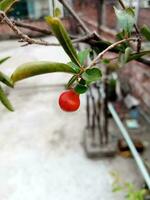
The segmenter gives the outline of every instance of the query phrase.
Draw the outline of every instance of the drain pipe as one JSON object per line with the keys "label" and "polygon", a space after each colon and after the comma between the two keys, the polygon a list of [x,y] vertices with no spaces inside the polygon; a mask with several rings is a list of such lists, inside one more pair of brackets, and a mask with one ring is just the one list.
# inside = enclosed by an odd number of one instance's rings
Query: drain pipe
{"label": "drain pipe", "polygon": [[141,158],[134,145],[126,129],[120,119],[111,102],[110,104],[109,102],[108,107],[108,108],[112,115],[122,134],[128,145],[135,160],[142,174],[149,189],[150,189],[150,176],[144,164],[142,159]]}

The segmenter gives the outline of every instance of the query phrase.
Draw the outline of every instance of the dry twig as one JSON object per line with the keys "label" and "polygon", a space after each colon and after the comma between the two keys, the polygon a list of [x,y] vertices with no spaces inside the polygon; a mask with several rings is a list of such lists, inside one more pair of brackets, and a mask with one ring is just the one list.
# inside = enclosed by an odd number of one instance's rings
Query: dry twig
{"label": "dry twig", "polygon": [[106,48],[105,50],[98,54],[98,56],[93,60],[89,66],[89,68],[97,64],[101,58],[102,58],[104,54],[111,50],[113,48],[120,44],[121,44],[127,41],[137,41],[137,38],[127,38],[129,39],[124,39],[116,42]]}
{"label": "dry twig", "polygon": [[13,22],[9,19],[5,13],[6,12],[0,11],[0,22],[6,23],[14,32],[20,39],[21,37],[21,42],[25,42],[26,43],[22,46],[30,44],[32,44],[44,45],[45,46],[59,45],[60,44],[53,43],[53,44],[42,40],[38,40],[32,39],[27,35],[20,31],[14,23],[13,25]]}

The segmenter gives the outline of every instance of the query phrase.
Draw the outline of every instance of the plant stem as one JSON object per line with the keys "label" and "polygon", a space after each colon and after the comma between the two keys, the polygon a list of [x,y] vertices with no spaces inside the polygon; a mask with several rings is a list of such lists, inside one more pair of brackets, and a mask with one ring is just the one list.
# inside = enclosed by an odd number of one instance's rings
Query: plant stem
{"label": "plant stem", "polygon": [[106,48],[105,50],[98,54],[98,55],[91,63],[88,68],[92,67],[93,66],[98,63],[101,58],[102,58],[104,54],[108,52],[110,50],[118,45],[128,41],[137,41],[137,39],[135,38],[127,38],[129,39],[124,39],[116,42]]}

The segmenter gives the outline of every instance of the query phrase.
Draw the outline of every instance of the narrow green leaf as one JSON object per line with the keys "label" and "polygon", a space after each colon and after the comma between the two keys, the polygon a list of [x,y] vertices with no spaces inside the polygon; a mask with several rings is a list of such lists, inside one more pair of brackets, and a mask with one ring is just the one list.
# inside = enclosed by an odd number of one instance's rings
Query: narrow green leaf
{"label": "narrow green leaf", "polygon": [[88,89],[88,87],[84,85],[80,84],[76,85],[76,87],[74,88],[75,92],[79,93],[77,94],[82,94],[86,92]]}
{"label": "narrow green leaf", "polygon": [[56,9],[55,7],[54,13],[54,17],[58,17],[58,19],[61,15],[61,10],[57,7]]}
{"label": "narrow green leaf", "polygon": [[146,25],[145,25],[141,28],[141,32],[144,37],[149,41],[150,41],[150,27],[149,27]]}
{"label": "narrow green leaf", "polygon": [[124,10],[120,10],[114,7],[115,12],[118,20],[119,27],[123,30],[129,35],[131,34],[129,33],[131,33],[135,22],[135,18],[134,11],[132,9],[128,8]]}
{"label": "narrow green leaf", "polygon": [[10,58],[11,57],[7,57],[0,59],[0,64],[1,64]]}
{"label": "narrow green leaf", "polygon": [[143,52],[135,53],[131,54],[128,59],[127,62],[132,61],[130,60],[135,60],[147,55],[150,55],[150,51],[141,51]]}
{"label": "narrow green leaf", "polygon": [[75,49],[67,32],[62,23],[59,19],[60,18],[54,17],[47,17],[45,18],[47,22],[51,27],[54,34],[57,38],[62,46],[64,50],[68,55],[72,61],[73,62],[77,65],[80,66],[81,66],[81,65],[78,58],[77,53]]}
{"label": "narrow green leaf", "polygon": [[82,77],[87,83],[94,82],[100,79],[102,75],[100,70],[97,68],[90,68],[92,69],[88,69],[81,75]]}
{"label": "narrow green leaf", "polygon": [[7,86],[12,87],[13,87],[13,84],[11,80],[8,76],[1,72],[0,73],[0,81],[7,85]]}
{"label": "narrow green leaf", "polygon": [[17,2],[17,0],[2,0],[0,3],[0,10],[6,12],[8,11],[15,2]]}
{"label": "narrow green leaf", "polygon": [[80,71],[80,67],[75,64],[76,63],[70,62],[66,64],[70,65],[68,66],[71,66],[74,71],[76,71],[76,73],[79,73]]}
{"label": "narrow green leaf", "polygon": [[3,90],[1,86],[0,87],[0,100],[1,102],[8,110],[13,111],[14,111],[14,110],[9,100]]}
{"label": "narrow green leaf", "polygon": [[78,55],[79,60],[82,66],[83,64],[84,66],[85,61],[89,55],[91,50],[92,49],[86,49],[84,50],[79,52]]}
{"label": "narrow green leaf", "polygon": [[118,60],[120,64],[120,68],[121,67],[125,65],[126,62],[127,64],[128,60],[125,61],[125,54],[121,53],[119,55],[119,59]]}
{"label": "narrow green leaf", "polygon": [[32,62],[24,64],[17,68],[12,75],[11,78],[13,82],[14,83],[20,80],[34,76],[43,74],[48,73],[59,72],[63,72],[67,73],[76,74],[76,71],[72,69],[73,68],[68,65],[63,63],[59,63],[44,61],[41,61],[37,62]]}
{"label": "narrow green leaf", "polygon": [[74,76],[72,76],[70,80],[68,82],[66,86],[66,88],[70,88],[71,85],[72,87],[72,84],[76,81],[77,77],[75,74]]}
{"label": "narrow green leaf", "polygon": [[128,46],[125,50],[124,60],[125,62],[125,64],[128,60],[132,51],[133,50],[129,47]]}

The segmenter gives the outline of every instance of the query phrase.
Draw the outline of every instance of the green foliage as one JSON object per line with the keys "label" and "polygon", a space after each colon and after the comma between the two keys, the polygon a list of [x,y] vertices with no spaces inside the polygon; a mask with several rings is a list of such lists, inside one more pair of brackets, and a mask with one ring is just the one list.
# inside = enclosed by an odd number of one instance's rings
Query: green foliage
{"label": "green foliage", "polygon": [[89,55],[91,51],[91,49],[86,49],[84,50],[79,52],[78,55],[79,60],[81,65],[84,65],[85,63],[85,61]]}
{"label": "green foliage", "polygon": [[3,105],[10,111],[14,111],[14,110],[9,100],[6,95],[1,86],[0,87],[0,100]]}
{"label": "green foliage", "polygon": [[124,58],[125,64],[129,59],[132,51],[131,47],[127,47],[125,50]]}
{"label": "green foliage", "polygon": [[128,200],[144,200],[144,198],[148,191],[145,189],[136,189],[134,185],[131,183],[123,181],[118,174],[119,173],[113,172],[111,174],[114,180],[112,186],[113,187],[112,191],[114,192],[118,192],[122,191],[126,193],[125,199]]}
{"label": "green foliage", "polygon": [[50,17],[50,16],[45,18],[47,22],[51,27],[54,34],[62,46],[64,50],[68,55],[72,61],[73,62],[78,66],[81,66],[79,60],[77,53],[74,47],[73,46],[73,45],[70,38],[69,38],[68,34],[63,25],[59,19],[60,18],[54,17]]}
{"label": "green foliage", "polygon": [[146,25],[145,25],[141,28],[141,32],[144,37],[149,41],[150,41],[150,27],[149,27]]}
{"label": "green foliage", "polygon": [[128,62],[132,60],[137,60],[142,57],[148,55],[150,55],[150,51],[141,51],[143,52],[135,53],[130,54],[130,55],[127,61]]}
{"label": "green foliage", "polygon": [[54,17],[58,17],[58,19],[61,15],[61,10],[59,8],[55,8],[54,13]]}
{"label": "green foliage", "polygon": [[0,10],[6,12],[8,11],[15,2],[17,2],[17,0],[4,0],[0,1]]}
{"label": "green foliage", "polygon": [[73,75],[75,76],[72,76],[70,80],[68,82],[66,86],[66,88],[70,88],[72,85],[77,79],[77,75]]}
{"label": "green foliage", "polygon": [[2,82],[8,86],[11,87],[13,87],[13,84],[10,78],[6,75],[0,71],[0,82]]}
{"label": "green foliage", "polygon": [[[14,111],[12,106],[9,100],[6,95],[1,86],[0,87],[0,100],[1,102],[8,110],[13,111]],[[1,82],[8,86],[9,87],[13,87],[13,84],[10,78],[2,72],[0,70],[0,82]],[[0,64],[1,64],[6,61],[6,60],[10,58],[11,57],[7,57],[0,59]]]}
{"label": "green foliage", "polygon": [[78,94],[82,94],[86,92],[88,89],[89,88],[85,85],[83,85],[79,83],[79,85],[78,83],[74,89]]}
{"label": "green foliage", "polygon": [[115,13],[117,17],[119,26],[124,32],[126,37],[130,36],[135,22],[135,17],[134,10],[130,8],[127,8],[123,10],[120,10],[114,7]]}
{"label": "green foliage", "polygon": [[1,64],[10,58],[11,57],[7,57],[0,59],[0,64]]}
{"label": "green foliage", "polygon": [[90,68],[92,69],[88,69],[84,72],[83,73],[82,75],[81,75],[84,80],[85,80],[87,84],[89,84],[96,81],[100,79],[102,75],[100,70],[97,68]]}
{"label": "green foliage", "polygon": [[24,64],[17,68],[12,75],[11,78],[13,82],[14,83],[23,79],[38,75],[49,73],[56,72],[64,72],[74,74],[76,74],[76,71],[69,65],[62,63],[51,62],[45,61],[41,61],[37,62],[32,62]]}
{"label": "green foliage", "polygon": [[73,70],[77,72],[75,73],[79,73],[80,71],[80,67],[76,65],[76,64],[70,61],[71,62],[67,63],[70,67],[71,66],[72,69],[75,69]]}

